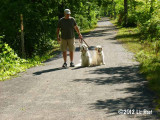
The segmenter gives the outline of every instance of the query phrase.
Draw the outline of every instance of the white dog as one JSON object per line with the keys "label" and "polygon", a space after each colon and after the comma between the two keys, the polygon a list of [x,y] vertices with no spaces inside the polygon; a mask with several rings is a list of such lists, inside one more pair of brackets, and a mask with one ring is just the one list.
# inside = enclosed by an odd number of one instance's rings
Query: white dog
{"label": "white dog", "polygon": [[80,46],[81,56],[81,65],[82,67],[86,67],[90,66],[91,62],[91,59],[90,54],[88,48],[85,44],[83,44]]}
{"label": "white dog", "polygon": [[101,46],[97,45],[99,46],[96,46],[94,56],[93,56],[91,65],[94,66],[101,65],[105,65],[104,58],[104,54]]}

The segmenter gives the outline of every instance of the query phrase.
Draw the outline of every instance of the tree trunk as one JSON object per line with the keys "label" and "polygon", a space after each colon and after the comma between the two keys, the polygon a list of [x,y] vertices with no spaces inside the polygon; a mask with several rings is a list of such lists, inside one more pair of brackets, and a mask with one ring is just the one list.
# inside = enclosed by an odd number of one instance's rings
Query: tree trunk
{"label": "tree trunk", "polygon": [[111,9],[111,19],[113,16],[114,4],[114,0],[112,0]]}
{"label": "tree trunk", "polygon": [[124,0],[124,25],[126,26],[127,25],[127,21],[128,11],[128,5],[127,0]]}
{"label": "tree trunk", "polygon": [[24,31],[23,22],[23,15],[21,13],[20,17],[21,21],[21,42],[22,54],[22,58],[24,58],[25,60],[26,57],[24,43],[24,33],[23,29]]}
{"label": "tree trunk", "polygon": [[116,8],[116,3],[114,1],[114,19],[116,19],[116,11],[115,6]]}

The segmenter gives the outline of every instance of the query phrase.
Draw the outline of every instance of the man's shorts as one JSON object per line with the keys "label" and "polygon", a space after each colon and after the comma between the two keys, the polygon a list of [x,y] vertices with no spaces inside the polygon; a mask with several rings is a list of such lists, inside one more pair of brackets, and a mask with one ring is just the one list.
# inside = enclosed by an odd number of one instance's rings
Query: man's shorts
{"label": "man's shorts", "polygon": [[75,38],[69,39],[62,39],[61,37],[61,43],[60,48],[61,46],[61,51],[63,52],[67,51],[67,49],[68,47],[70,52],[74,52],[75,50]]}

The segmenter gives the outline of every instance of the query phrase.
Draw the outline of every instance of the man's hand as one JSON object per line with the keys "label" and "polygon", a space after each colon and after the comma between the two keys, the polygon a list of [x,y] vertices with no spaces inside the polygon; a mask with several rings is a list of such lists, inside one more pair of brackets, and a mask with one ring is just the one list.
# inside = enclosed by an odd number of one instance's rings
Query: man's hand
{"label": "man's hand", "polygon": [[80,43],[82,43],[82,40],[83,38],[81,34],[77,25],[75,26],[74,27],[76,31],[79,35]]}
{"label": "man's hand", "polygon": [[57,40],[60,45],[61,41],[59,37],[57,37]]}
{"label": "man's hand", "polygon": [[82,35],[80,33],[79,35],[79,39],[83,39]]}
{"label": "man's hand", "polygon": [[57,40],[60,45],[60,43],[61,41],[59,35],[60,28],[57,28]]}
{"label": "man's hand", "polygon": [[81,34],[79,34],[79,39],[81,44],[82,42],[82,40],[83,38]]}

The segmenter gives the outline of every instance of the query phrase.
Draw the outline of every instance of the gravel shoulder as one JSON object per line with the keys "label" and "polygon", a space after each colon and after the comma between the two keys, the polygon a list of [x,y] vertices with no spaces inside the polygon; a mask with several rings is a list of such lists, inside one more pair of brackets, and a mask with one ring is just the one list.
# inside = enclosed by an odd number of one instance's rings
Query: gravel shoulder
{"label": "gravel shoulder", "polygon": [[[78,67],[63,69],[61,67],[63,63],[62,55],[60,54],[54,58],[47,61],[44,65],[28,69],[25,73],[21,73],[19,77],[4,81],[0,82],[0,120],[120,120],[120,119],[124,120],[135,119],[133,120],[154,119],[158,119],[157,114],[154,110],[154,106],[153,102],[154,98],[153,93],[147,89],[147,82],[142,75],[138,74],[139,68],[139,63],[134,60],[134,54],[130,52],[123,48],[122,44],[118,42],[115,38],[117,30],[108,18],[103,18],[98,22],[98,26],[94,30],[89,33],[83,35],[85,40],[90,46],[90,52],[93,56],[94,47],[97,45],[102,45],[105,57],[105,61],[106,65],[99,66],[93,67],[86,67],[82,68]],[[80,54],[78,40],[76,42],[76,49],[74,59],[75,64],[78,64],[80,60]],[[118,109],[127,109],[132,110],[132,116],[129,112],[128,115],[124,114],[118,114]],[[147,115],[140,112],[145,109],[149,111],[152,110],[152,114]],[[69,55],[68,57],[68,66],[69,64]]]}

